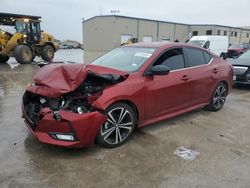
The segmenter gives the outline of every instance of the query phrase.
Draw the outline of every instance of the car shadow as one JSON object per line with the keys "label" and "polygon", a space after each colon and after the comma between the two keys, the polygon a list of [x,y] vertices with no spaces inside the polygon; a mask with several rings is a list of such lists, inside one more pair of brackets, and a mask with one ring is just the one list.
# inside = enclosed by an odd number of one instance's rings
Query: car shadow
{"label": "car shadow", "polygon": [[[145,134],[145,132],[155,131],[170,127],[175,126],[181,123],[188,123],[192,124],[192,120],[193,118],[198,116],[199,115],[205,115],[209,113],[213,113],[213,112],[205,110],[204,108],[199,108],[191,111],[177,116],[164,120],[154,123],[150,124],[140,128],[135,131],[135,134],[142,135],[140,134]],[[190,122],[186,122],[189,121],[190,119]]]}
{"label": "car shadow", "polygon": [[234,84],[233,87],[235,89],[248,90],[250,90],[250,84]]}
{"label": "car shadow", "polygon": [[62,147],[54,145],[46,144],[39,142],[33,135],[29,134],[24,141],[24,146],[26,151],[29,155],[33,157],[33,156],[38,155],[36,154],[42,155],[45,157],[51,157],[62,158],[66,159],[67,158],[76,158],[84,156],[92,155],[97,153],[100,152],[100,148],[101,150],[103,149],[99,147],[94,145],[93,147],[87,148],[72,148]]}
{"label": "car shadow", "polygon": [[[32,158],[36,158],[36,155],[42,156],[48,158],[46,157],[51,158],[57,157],[56,158],[64,159],[84,157],[95,156],[110,149],[100,147],[96,144],[91,147],[87,148],[70,148],[53,145],[47,144],[42,143],[37,140],[33,135],[29,134],[24,141],[24,146],[26,151]],[[136,139],[136,137],[146,137],[143,139],[147,139],[147,137],[153,136],[149,133],[152,131],[152,132],[164,129],[164,128],[169,127],[175,126],[183,122],[187,123],[187,120],[190,120],[189,124],[190,123],[192,124],[191,120],[195,117],[198,115],[203,115],[209,113],[213,113],[208,111],[207,111],[202,108],[200,108],[175,117],[150,124],[141,128],[137,128],[134,133],[132,137],[124,145],[128,144],[132,144],[134,139]]]}

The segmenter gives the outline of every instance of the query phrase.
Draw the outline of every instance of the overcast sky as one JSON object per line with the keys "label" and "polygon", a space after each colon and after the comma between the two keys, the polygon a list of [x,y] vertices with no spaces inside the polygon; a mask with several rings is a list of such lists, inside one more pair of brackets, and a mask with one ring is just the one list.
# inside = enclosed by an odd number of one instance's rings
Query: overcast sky
{"label": "overcast sky", "polygon": [[217,24],[235,26],[250,26],[250,13],[249,9],[250,5],[250,0],[239,0],[235,1],[225,0],[166,0],[153,0],[149,1],[141,0],[79,0],[0,0],[1,3],[0,8],[0,12],[35,15],[42,16],[42,28],[47,32],[52,34],[57,38],[62,40],[71,39],[81,41],[82,39],[82,33],[81,22],[82,18],[86,19],[97,15],[104,14],[102,15],[111,14],[109,10],[119,10],[121,15],[153,19],[176,22],[196,24]]}

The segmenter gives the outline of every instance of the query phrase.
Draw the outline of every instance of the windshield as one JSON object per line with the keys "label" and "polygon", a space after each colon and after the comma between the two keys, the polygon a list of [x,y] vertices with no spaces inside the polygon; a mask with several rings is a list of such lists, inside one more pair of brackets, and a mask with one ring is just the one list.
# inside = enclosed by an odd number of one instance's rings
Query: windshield
{"label": "windshield", "polygon": [[156,50],[155,48],[150,48],[130,47],[125,47],[123,48],[118,48],[111,51],[92,62],[92,64],[102,66],[119,70],[129,72],[134,72],[138,70],[152,55]]}
{"label": "windshield", "polygon": [[242,54],[239,58],[249,58],[250,60],[250,51],[248,49],[248,51]]}
{"label": "windshield", "polygon": [[203,46],[201,45],[203,45],[205,41],[203,40],[192,40],[194,41],[190,41],[187,43],[191,44],[201,47]]}
{"label": "windshield", "polygon": [[16,31],[19,33],[26,33],[26,26],[25,22],[21,21],[16,21]]}
{"label": "windshield", "polygon": [[229,49],[238,48],[244,48],[245,46],[241,44],[232,44],[229,48]]}

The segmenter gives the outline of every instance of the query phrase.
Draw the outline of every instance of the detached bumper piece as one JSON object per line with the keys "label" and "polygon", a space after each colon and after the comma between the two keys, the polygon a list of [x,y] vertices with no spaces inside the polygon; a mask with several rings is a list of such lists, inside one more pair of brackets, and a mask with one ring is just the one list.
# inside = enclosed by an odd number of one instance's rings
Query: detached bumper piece
{"label": "detached bumper piece", "polygon": [[24,112],[23,116],[25,120],[24,121],[29,129],[32,133],[39,141],[44,143],[67,147],[89,147],[93,145],[95,141],[95,138],[98,132],[100,127],[106,120],[106,116],[101,113],[97,111],[83,114],[79,114],[62,110],[60,110],[55,118],[55,116],[53,113],[49,113],[44,116],[37,124],[34,124]]}

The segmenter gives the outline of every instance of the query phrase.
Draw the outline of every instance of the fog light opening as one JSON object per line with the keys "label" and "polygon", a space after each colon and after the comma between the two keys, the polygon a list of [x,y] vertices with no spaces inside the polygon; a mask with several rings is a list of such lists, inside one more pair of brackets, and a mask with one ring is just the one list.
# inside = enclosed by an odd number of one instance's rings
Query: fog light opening
{"label": "fog light opening", "polygon": [[74,135],[75,134],[69,133],[49,133],[52,137],[53,138],[57,140],[68,141],[76,141],[76,139]]}
{"label": "fog light opening", "polygon": [[66,135],[60,134],[56,134],[56,137],[60,140],[65,140],[74,141],[74,136],[72,135]]}

